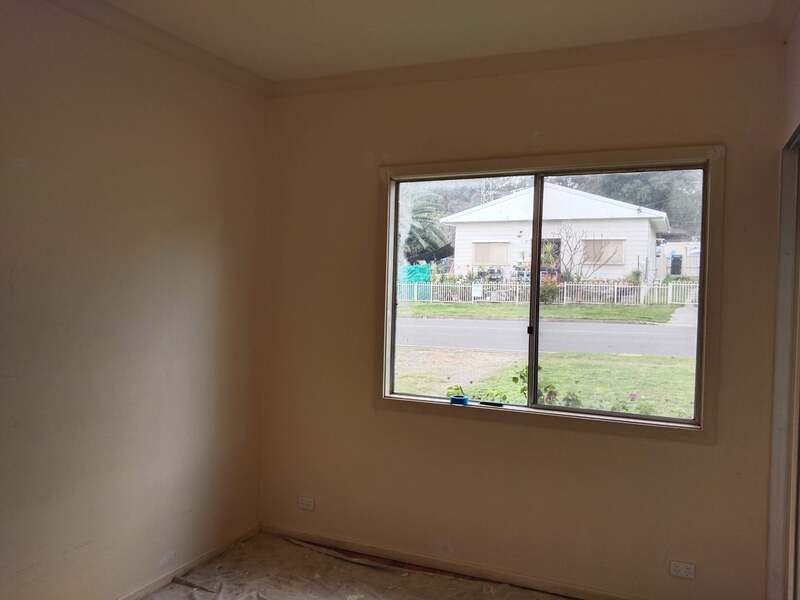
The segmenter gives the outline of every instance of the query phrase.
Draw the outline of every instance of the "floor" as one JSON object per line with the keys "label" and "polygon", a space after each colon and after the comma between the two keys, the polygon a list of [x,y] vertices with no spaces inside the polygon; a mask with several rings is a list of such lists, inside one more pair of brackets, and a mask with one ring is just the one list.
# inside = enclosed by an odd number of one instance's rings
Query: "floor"
{"label": "floor", "polygon": [[196,568],[149,596],[145,600],[470,600],[556,600],[562,597],[486,581],[415,569],[393,563],[306,545],[265,534],[260,534],[232,547],[223,554]]}

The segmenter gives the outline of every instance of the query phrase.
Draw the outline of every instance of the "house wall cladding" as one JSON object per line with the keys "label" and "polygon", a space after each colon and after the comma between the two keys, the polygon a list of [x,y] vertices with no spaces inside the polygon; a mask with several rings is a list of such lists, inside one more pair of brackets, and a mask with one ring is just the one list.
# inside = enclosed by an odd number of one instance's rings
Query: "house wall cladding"
{"label": "house wall cladding", "polygon": [[[656,258],[655,254],[656,238],[649,219],[593,219],[595,220],[545,221],[542,225],[542,239],[557,239],[568,227],[572,231],[571,235],[580,239],[623,239],[623,264],[608,264],[596,269],[589,267],[585,271],[592,271],[591,276],[595,279],[621,279],[633,271],[640,270],[647,281],[652,281],[655,277]],[[529,261],[531,254],[532,223],[527,220],[506,222],[464,223],[456,226],[454,266],[456,274],[466,274],[475,266],[473,244],[483,242],[507,242],[509,246],[509,265]]]}

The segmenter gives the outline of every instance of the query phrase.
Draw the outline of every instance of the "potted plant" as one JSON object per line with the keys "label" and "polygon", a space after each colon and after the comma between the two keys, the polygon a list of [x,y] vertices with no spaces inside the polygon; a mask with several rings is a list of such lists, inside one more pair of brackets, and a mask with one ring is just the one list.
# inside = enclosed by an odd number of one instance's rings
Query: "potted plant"
{"label": "potted plant", "polygon": [[465,395],[463,388],[460,384],[458,384],[448,387],[447,394],[451,404],[458,405],[467,405],[469,402],[469,396]]}

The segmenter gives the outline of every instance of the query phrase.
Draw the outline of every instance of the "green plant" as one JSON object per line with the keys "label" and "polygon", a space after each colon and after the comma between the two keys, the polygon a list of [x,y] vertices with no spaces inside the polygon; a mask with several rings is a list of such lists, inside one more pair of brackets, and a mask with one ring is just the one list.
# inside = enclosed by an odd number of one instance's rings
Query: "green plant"
{"label": "green plant", "polygon": [[557,404],[558,396],[559,394],[556,388],[553,384],[548,384],[541,388],[537,388],[537,399],[540,403],[544,404],[551,405]]}
{"label": "green plant", "polygon": [[625,276],[625,282],[630,285],[640,285],[642,277],[642,272],[638,269],[632,271]]}
{"label": "green plant", "polygon": [[689,276],[683,275],[679,276],[675,276],[668,274],[661,280],[662,284],[686,282],[687,283],[694,283],[698,282],[698,277]]}
{"label": "green plant", "polygon": [[655,408],[651,403],[646,400],[640,399],[638,392],[629,392],[626,397],[615,400],[609,409],[613,412],[629,413],[636,414],[649,415],[655,413]]}
{"label": "green plant", "polygon": [[551,269],[555,268],[557,264],[556,253],[554,245],[552,241],[544,241],[542,244],[540,264],[543,267]]}
{"label": "green plant", "polygon": [[505,402],[508,398],[507,394],[503,393],[501,390],[495,389],[490,389],[483,392],[480,397],[481,399],[489,401],[500,401]]}
{"label": "green plant", "polygon": [[411,265],[421,260],[431,260],[434,255],[448,244],[448,239],[440,227],[439,220],[441,216],[439,207],[442,202],[442,198],[439,194],[428,192],[420,195],[414,199],[410,219],[406,217],[399,230],[407,232],[402,249],[405,258]]}
{"label": "green plant", "polygon": [[460,384],[456,384],[448,387],[445,394],[449,397],[456,396],[464,396],[465,394],[463,388]]}
{"label": "green plant", "polygon": [[[552,405],[558,404],[559,393],[555,385],[550,383],[541,387],[537,387],[537,403]],[[511,378],[513,383],[520,385],[520,392],[527,400],[528,388],[528,368],[526,365],[515,375]],[[576,392],[572,391],[564,395],[561,405],[571,407],[581,407],[582,405]],[[541,372],[542,368],[539,364],[537,371]]]}
{"label": "green plant", "polygon": [[552,281],[546,280],[541,283],[539,291],[539,299],[541,304],[553,304],[557,302],[559,298],[559,288],[558,284]]}
{"label": "green plant", "polygon": [[524,368],[519,371],[516,375],[511,378],[513,383],[521,385],[520,391],[523,397],[527,399],[528,389],[528,368],[527,364]]}

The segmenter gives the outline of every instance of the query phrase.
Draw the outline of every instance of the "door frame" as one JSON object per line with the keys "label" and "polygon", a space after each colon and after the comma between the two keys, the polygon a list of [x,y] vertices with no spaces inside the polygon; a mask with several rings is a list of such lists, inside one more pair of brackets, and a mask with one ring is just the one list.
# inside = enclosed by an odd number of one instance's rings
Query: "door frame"
{"label": "door frame", "polygon": [[798,583],[798,505],[798,456],[800,452],[798,434],[800,415],[798,394],[800,390],[800,370],[798,346],[800,342],[800,300],[798,296],[800,277],[800,227],[798,203],[800,168],[800,128],[797,129],[781,152],[780,195],[774,358],[774,369],[771,432],[771,450],[767,561],[767,598],[771,600],[800,599],[800,587]]}

